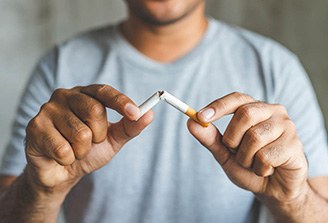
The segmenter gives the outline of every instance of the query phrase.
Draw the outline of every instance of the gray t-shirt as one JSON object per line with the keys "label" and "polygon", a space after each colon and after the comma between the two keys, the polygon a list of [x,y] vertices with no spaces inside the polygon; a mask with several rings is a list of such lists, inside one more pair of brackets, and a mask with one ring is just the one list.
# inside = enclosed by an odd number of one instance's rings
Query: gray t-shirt
{"label": "gray t-shirt", "polygon": [[[142,102],[157,90],[165,89],[198,110],[213,100],[235,91],[242,92],[269,103],[279,103],[285,105],[297,128],[298,134],[304,145],[309,164],[309,177],[328,175],[328,155],[326,134],[321,113],[307,75],[296,57],[277,43],[253,33],[210,19],[209,27],[202,41],[185,56],[170,64],[161,64],[146,57],[131,46],[119,33],[116,26],[107,27],[83,34],[57,47],[39,63],[32,76],[20,103],[11,138],[4,156],[0,174],[19,175],[26,164],[24,153],[25,128],[28,122],[38,111],[41,105],[48,100],[54,89],[99,83],[111,85],[130,97],[138,104]],[[254,222],[259,210],[253,194],[237,187],[230,181],[210,153],[199,144],[189,133],[186,127],[187,117],[165,104],[159,104],[154,108],[155,120],[141,135],[129,142],[111,162],[101,169],[83,178],[71,192],[64,203],[64,211],[68,222],[106,222],[114,223],[137,222],[154,222],[159,223],[170,222]],[[232,116],[228,116],[215,123],[223,132]],[[108,115],[110,120],[114,121],[121,118],[116,112],[110,111]]]}

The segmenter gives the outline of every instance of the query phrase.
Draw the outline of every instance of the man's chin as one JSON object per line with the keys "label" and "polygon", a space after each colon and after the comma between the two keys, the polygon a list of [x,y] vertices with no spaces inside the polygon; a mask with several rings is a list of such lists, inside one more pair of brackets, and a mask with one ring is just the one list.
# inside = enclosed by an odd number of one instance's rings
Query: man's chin
{"label": "man's chin", "polygon": [[129,7],[130,13],[142,20],[144,23],[155,26],[163,26],[172,24],[176,23],[192,14],[196,9],[203,1],[201,0],[193,0],[195,1],[188,4],[190,5],[186,5],[178,1],[176,3],[172,2],[168,3],[152,3],[143,5],[139,5],[136,3],[133,4],[131,0]]}
{"label": "man's chin", "polygon": [[165,17],[159,17],[147,15],[140,16],[143,22],[150,25],[155,26],[164,26],[173,24],[178,22],[182,20],[186,17],[188,16],[188,14],[184,14],[179,16]]}

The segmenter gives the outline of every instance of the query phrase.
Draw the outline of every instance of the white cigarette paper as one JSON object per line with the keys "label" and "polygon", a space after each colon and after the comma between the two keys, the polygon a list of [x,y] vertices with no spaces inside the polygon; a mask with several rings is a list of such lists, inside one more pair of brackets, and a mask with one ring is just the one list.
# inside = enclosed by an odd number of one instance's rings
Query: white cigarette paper
{"label": "white cigarette paper", "polygon": [[143,103],[140,105],[141,115],[142,116],[151,109],[160,101],[164,101],[183,113],[185,114],[200,124],[205,127],[209,127],[209,123],[204,123],[200,121],[197,117],[197,112],[191,107],[180,100],[169,93],[165,91],[158,91],[149,98]]}
{"label": "white cigarette paper", "polygon": [[165,91],[163,91],[163,93],[160,97],[160,99],[166,102],[177,109],[178,110],[184,113],[186,113],[190,107],[191,106],[189,106],[180,100],[169,93]]}
{"label": "white cigarette paper", "polygon": [[142,116],[154,107],[160,100],[160,93],[162,92],[157,92],[154,94],[143,103],[139,106],[141,112],[141,116],[140,117]]}

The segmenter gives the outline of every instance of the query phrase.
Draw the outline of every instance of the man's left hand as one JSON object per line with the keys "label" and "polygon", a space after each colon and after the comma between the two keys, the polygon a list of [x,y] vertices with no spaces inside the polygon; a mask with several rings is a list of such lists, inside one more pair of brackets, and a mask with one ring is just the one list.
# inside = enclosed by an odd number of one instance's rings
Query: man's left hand
{"label": "man's left hand", "polygon": [[210,150],[215,158],[220,164],[227,175],[236,185],[252,192],[261,200],[265,202],[269,201],[288,203],[296,199],[305,194],[308,188],[307,179],[307,162],[303,151],[303,147],[297,135],[294,123],[290,119],[286,110],[283,106],[274,104],[269,104],[257,101],[247,95],[239,93],[232,93],[211,103],[199,112],[198,117],[202,122],[213,122],[229,114],[234,114],[223,136],[213,124],[206,129],[192,120],[188,120],[188,127],[193,136],[202,144]]}

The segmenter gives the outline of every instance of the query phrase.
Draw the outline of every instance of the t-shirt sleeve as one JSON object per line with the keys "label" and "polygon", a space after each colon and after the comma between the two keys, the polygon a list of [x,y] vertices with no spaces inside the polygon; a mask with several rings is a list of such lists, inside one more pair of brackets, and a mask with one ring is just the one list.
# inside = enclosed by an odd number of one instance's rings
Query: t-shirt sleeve
{"label": "t-shirt sleeve", "polygon": [[324,124],[324,119],[315,94],[310,81],[303,67],[297,57],[293,56],[287,60],[283,70],[275,79],[275,94],[276,102],[285,106],[291,119],[295,123],[298,135],[303,144],[309,167],[309,177],[324,176],[328,176],[328,151],[326,131]]}
{"label": "t-shirt sleeve", "polygon": [[25,130],[28,123],[38,112],[42,104],[49,100],[50,96],[52,93],[55,80],[56,66],[56,50],[54,50],[43,58],[35,68],[28,82],[21,98],[13,124],[12,129],[11,136],[3,155],[0,167],[0,174],[3,175],[17,176],[21,174],[26,165],[25,150]]}

